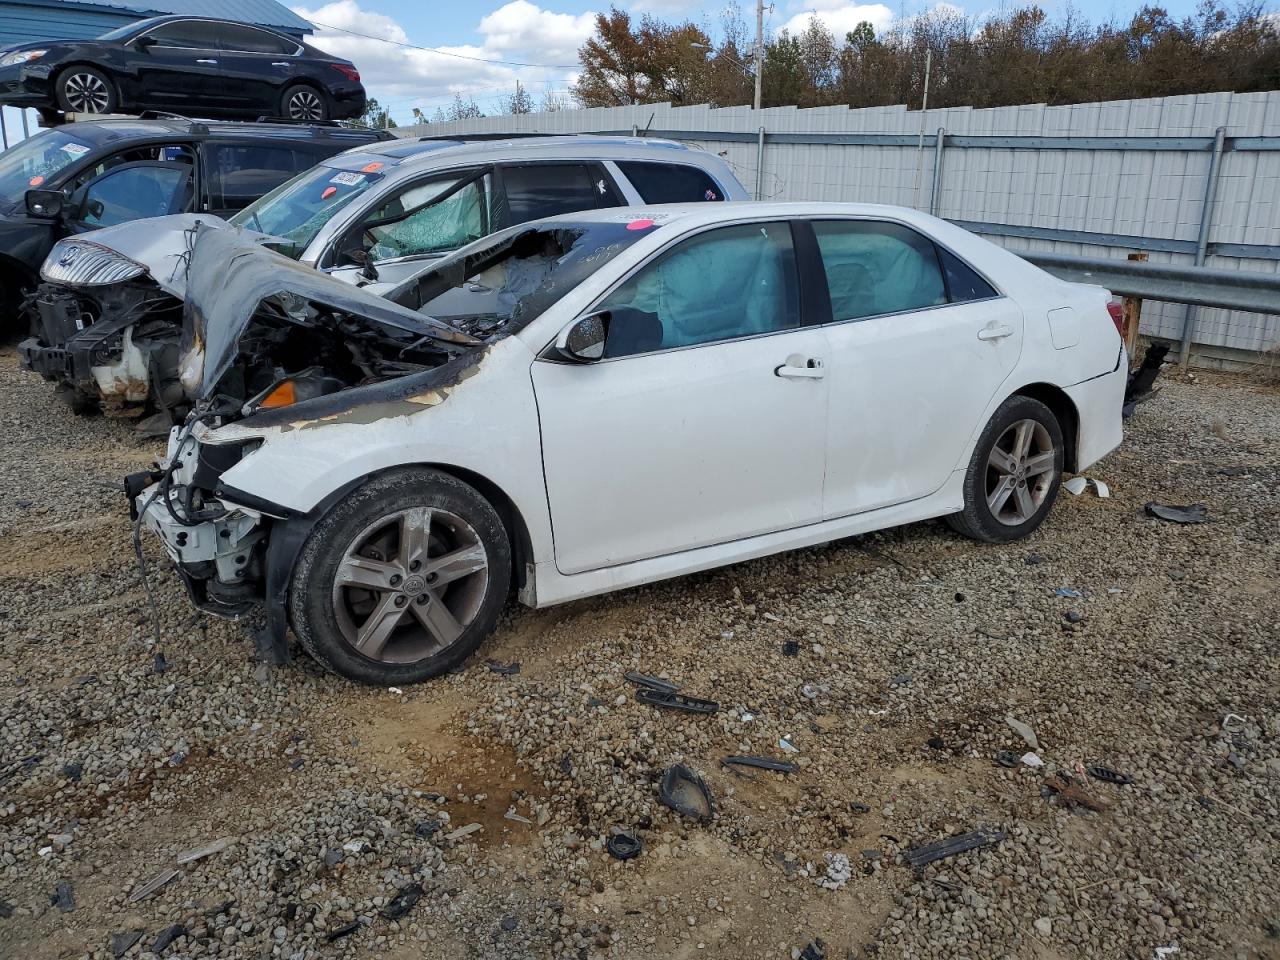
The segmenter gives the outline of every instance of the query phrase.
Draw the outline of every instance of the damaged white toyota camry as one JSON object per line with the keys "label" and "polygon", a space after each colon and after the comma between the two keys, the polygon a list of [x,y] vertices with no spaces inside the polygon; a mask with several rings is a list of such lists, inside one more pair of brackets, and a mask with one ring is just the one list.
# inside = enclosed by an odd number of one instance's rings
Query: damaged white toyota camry
{"label": "damaged white toyota camry", "polygon": [[1063,470],[1080,471],[1119,444],[1127,363],[1105,290],[1066,283],[953,225],[911,210],[867,205],[724,204],[593,211],[511,228],[466,247],[378,297],[291,262],[243,231],[202,229],[193,239],[180,373],[193,410],[156,470],[126,481],[136,519],[161,537],[197,606],[233,618],[265,606],[264,644],[282,657],[288,626],[317,661],[350,679],[401,685],[439,675],[467,657],[492,629],[514,583],[524,604],[540,607],[934,516],[975,539],[1000,543],[1030,534],[1051,510]]}

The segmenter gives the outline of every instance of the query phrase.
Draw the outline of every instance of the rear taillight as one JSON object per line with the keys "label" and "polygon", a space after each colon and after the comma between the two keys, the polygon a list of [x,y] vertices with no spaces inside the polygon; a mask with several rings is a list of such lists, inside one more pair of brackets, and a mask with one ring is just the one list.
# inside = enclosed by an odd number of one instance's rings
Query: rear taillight
{"label": "rear taillight", "polygon": [[1123,338],[1124,334],[1124,320],[1123,307],[1120,301],[1112,300],[1107,303],[1107,309],[1119,335]]}
{"label": "rear taillight", "polygon": [[347,64],[332,63],[330,66],[352,82],[360,82],[360,73],[353,65]]}

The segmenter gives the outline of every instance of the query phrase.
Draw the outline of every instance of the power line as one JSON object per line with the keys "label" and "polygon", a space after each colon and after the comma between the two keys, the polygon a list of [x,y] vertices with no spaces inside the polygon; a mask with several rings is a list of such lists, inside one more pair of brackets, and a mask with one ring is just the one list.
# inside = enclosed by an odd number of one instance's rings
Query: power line
{"label": "power line", "polygon": [[314,26],[328,30],[332,30],[362,38],[449,57],[471,61],[503,65],[552,69],[577,69],[581,64],[542,64],[478,57],[460,54],[437,48],[433,48],[371,35],[316,21],[308,21]]}

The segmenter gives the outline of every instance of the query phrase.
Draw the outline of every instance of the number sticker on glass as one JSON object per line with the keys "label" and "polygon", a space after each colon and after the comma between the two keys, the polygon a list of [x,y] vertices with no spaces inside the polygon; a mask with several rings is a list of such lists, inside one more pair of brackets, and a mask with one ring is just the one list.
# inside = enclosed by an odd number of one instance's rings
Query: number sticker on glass
{"label": "number sticker on glass", "polygon": [[344,171],[340,172],[330,179],[329,183],[349,186],[359,184],[364,178],[361,173]]}

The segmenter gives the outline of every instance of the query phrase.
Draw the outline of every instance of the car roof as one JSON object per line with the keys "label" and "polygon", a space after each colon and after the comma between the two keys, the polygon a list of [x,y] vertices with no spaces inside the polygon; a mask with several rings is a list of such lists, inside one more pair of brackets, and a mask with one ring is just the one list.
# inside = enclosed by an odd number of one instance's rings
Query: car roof
{"label": "car roof", "polygon": [[343,169],[359,169],[372,162],[380,162],[383,167],[402,168],[406,172],[428,166],[529,159],[574,158],[604,160],[671,159],[697,163],[701,153],[674,141],[651,138],[598,135],[567,135],[563,136],[537,136],[479,140],[422,138],[390,140],[354,148],[323,161],[327,165]]}
{"label": "car roof", "polygon": [[115,145],[122,141],[194,136],[208,138],[231,137],[247,137],[296,141],[332,139],[351,141],[356,144],[375,143],[385,134],[381,131],[362,128],[267,122],[194,120],[174,116],[170,117],[84,120],[56,128],[79,141],[95,146]]}
{"label": "car roof", "polygon": [[602,222],[653,219],[658,226],[677,226],[682,230],[709,224],[738,222],[743,220],[836,217],[861,217],[894,220],[927,228],[945,222],[913,208],[882,204],[803,201],[728,201],[681,204],[657,204],[603,208],[559,215],[539,222]]}

